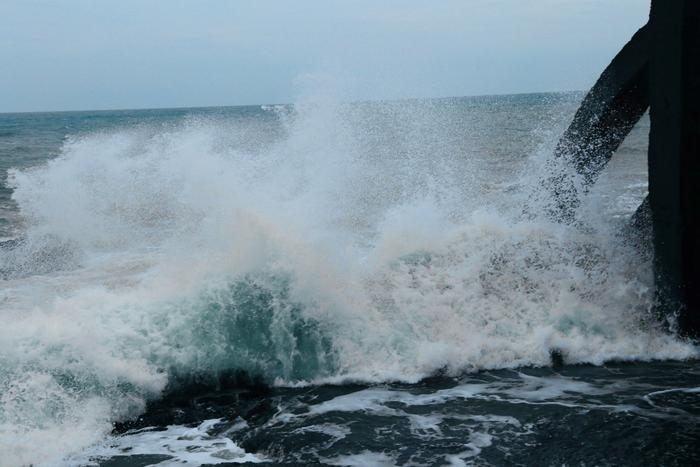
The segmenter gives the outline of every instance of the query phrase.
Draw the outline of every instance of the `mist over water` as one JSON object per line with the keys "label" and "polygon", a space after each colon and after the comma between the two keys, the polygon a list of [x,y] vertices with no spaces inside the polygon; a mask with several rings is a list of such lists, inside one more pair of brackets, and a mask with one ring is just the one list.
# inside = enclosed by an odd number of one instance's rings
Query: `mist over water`
{"label": "mist over water", "polygon": [[576,225],[557,224],[546,217],[547,196],[540,183],[552,169],[552,148],[576,106],[578,95],[538,95],[345,104],[324,95],[286,106],[140,115],[103,115],[104,124],[68,134],[57,155],[46,162],[9,169],[6,187],[13,199],[0,212],[12,214],[13,245],[0,248],[0,394],[0,452],[9,453],[9,465],[54,463],[106,437],[114,422],[134,417],[180,379],[214,380],[227,370],[241,370],[274,386],[391,382],[414,383],[436,374],[456,376],[475,371],[550,365],[550,352],[561,352],[566,363],[698,358],[698,348],[668,333],[652,315],[653,285],[649,257],[636,251],[619,231],[645,193],[645,128],[636,129],[594,191],[584,194]]}

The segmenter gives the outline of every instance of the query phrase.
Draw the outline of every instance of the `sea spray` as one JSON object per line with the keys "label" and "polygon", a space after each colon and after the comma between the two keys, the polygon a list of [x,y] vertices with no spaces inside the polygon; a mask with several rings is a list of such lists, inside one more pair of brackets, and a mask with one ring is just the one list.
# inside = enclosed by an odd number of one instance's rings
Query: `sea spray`
{"label": "sea spray", "polygon": [[[459,100],[351,104],[314,100],[299,105],[259,109],[237,119],[189,117],[175,123],[100,130],[68,138],[59,156],[40,166],[13,171],[10,177],[24,227],[20,245],[0,251],[0,269],[5,277],[0,292],[0,312],[6,325],[0,330],[2,406],[0,410],[0,451],[11,453],[11,464],[52,462],[108,434],[113,422],[135,416],[179,374],[212,377],[229,370],[242,370],[273,384],[290,385],[354,381],[417,381],[433,374],[549,364],[553,349],[568,363],[602,363],[608,360],[687,358],[697,356],[696,348],[668,334],[649,317],[653,296],[649,262],[617,236],[603,197],[590,195],[575,225],[560,225],[547,218],[540,183],[557,129],[521,131],[533,117],[548,125],[553,111],[539,101],[517,103],[522,115],[514,115],[512,106],[491,99],[467,107]],[[485,145],[487,137],[501,138],[509,124],[516,127],[500,145]]]}

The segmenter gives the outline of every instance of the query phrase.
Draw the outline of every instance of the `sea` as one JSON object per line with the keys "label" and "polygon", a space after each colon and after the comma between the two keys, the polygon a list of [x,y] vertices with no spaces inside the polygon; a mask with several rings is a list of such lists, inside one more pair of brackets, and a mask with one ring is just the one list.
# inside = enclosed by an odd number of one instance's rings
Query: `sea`
{"label": "sea", "polygon": [[[584,94],[556,93],[364,102],[348,102],[322,92],[292,104],[232,107],[0,114],[0,467],[267,465],[424,466],[700,466],[700,346],[676,334],[675,318],[656,315],[651,245],[630,233],[629,219],[647,193],[648,116],[642,119],[591,187],[553,152]],[[574,179],[578,201],[573,222],[551,216],[552,195],[545,181],[558,174]]]}

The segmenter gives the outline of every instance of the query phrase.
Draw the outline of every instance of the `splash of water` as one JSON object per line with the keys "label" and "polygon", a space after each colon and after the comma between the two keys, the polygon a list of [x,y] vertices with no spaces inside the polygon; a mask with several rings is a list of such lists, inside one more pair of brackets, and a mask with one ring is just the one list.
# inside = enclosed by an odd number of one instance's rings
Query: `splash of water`
{"label": "splash of water", "polygon": [[[558,225],[540,214],[545,202],[538,188],[549,147],[545,144],[529,158],[498,160],[474,153],[443,126],[438,107],[451,103],[337,105],[313,100],[296,106],[272,108],[261,121],[249,126],[191,119],[167,128],[146,127],[95,134],[67,141],[59,157],[38,168],[12,172],[14,194],[27,228],[21,245],[0,253],[5,283],[0,295],[0,311],[5,325],[0,331],[0,448],[16,464],[53,461],[104,436],[114,421],[134,416],[177,375],[197,374],[207,378],[229,369],[241,369],[277,384],[390,380],[415,381],[434,373],[547,364],[554,348],[570,363],[600,363],[612,359],[657,359],[697,357],[697,349],[660,329],[650,318],[652,295],[648,261],[616,235],[600,211],[588,209],[578,226]],[[39,443],[44,447],[39,454],[30,447]]]}

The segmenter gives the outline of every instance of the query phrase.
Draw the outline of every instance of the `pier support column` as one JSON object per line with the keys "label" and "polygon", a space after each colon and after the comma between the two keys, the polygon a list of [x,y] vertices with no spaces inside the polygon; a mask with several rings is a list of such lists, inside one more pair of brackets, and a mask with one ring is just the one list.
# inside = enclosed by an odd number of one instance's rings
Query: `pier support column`
{"label": "pier support column", "polygon": [[[556,159],[563,159],[583,177],[585,187],[591,186],[622,142],[649,106],[648,87],[649,41],[648,24],[640,29],[614,58],[585,97],[568,128],[560,140],[555,150]],[[564,222],[572,221],[579,202],[576,191],[575,180],[568,175],[554,177],[546,181],[554,202],[548,210],[551,217]]]}
{"label": "pier support column", "polygon": [[654,264],[660,314],[678,313],[679,330],[686,335],[700,336],[700,0],[653,0],[649,24],[650,46],[649,79],[649,94],[651,125],[649,147],[649,198],[653,222],[655,257]]}

